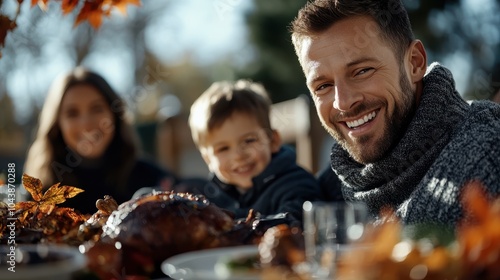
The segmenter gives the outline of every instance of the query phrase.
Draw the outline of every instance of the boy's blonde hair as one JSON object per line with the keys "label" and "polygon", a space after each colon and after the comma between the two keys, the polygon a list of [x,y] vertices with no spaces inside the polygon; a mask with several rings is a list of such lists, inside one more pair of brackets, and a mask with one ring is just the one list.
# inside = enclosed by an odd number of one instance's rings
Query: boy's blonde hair
{"label": "boy's blonde hair", "polygon": [[270,113],[271,102],[267,93],[262,85],[246,80],[239,80],[233,83],[226,81],[215,82],[194,102],[190,109],[189,124],[193,139],[198,148],[202,147],[204,142],[204,138],[210,131],[221,126],[225,120],[229,118],[235,113],[245,113],[250,117],[254,117],[266,132],[271,135],[272,129],[269,115]]}

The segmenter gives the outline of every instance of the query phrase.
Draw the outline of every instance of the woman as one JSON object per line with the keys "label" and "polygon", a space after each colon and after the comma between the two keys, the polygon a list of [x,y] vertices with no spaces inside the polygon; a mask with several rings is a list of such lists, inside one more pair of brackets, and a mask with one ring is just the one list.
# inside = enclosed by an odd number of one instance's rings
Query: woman
{"label": "woman", "polygon": [[81,188],[85,191],[66,201],[61,206],[71,207],[83,213],[93,213],[97,210],[95,206],[96,200],[110,194],[119,204],[130,199],[135,191],[142,187],[151,187],[168,184],[173,185],[175,180],[171,174],[151,163],[138,158],[138,146],[137,138],[126,117],[126,108],[124,102],[101,76],[83,68],[76,68],[75,70],[55,81],[50,90],[40,115],[40,121],[36,138],[28,153],[25,168],[25,173],[41,180],[45,188],[59,182],[64,185],[69,185]]}

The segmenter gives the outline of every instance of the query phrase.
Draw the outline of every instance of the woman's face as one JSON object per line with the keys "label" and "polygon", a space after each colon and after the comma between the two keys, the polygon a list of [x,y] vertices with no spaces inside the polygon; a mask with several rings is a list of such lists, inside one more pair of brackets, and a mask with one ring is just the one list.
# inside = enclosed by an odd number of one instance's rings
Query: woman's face
{"label": "woman's face", "polygon": [[109,105],[96,88],[90,85],[80,84],[69,88],[63,97],[59,113],[59,124],[64,141],[68,147],[84,158],[94,159],[103,155],[113,138],[115,129],[114,116]]}

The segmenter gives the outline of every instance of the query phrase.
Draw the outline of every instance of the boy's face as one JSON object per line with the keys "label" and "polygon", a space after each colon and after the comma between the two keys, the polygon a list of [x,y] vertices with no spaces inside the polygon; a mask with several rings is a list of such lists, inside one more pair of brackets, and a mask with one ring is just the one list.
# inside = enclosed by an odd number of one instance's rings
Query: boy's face
{"label": "boy's face", "polygon": [[231,117],[224,121],[220,127],[213,129],[208,133],[201,149],[202,155],[210,170],[215,173],[218,178],[225,183],[234,185],[241,190],[249,190],[252,186],[252,178],[260,174],[267,166],[270,162],[272,153],[277,152],[281,144],[277,132],[273,132],[273,136],[269,137],[265,130],[261,127],[255,118],[247,114],[241,113],[234,113]]}

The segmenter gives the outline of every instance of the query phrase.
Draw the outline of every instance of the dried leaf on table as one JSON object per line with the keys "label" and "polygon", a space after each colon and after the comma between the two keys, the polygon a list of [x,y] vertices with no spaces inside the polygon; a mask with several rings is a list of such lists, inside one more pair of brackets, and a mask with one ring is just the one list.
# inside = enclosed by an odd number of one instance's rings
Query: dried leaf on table
{"label": "dried leaf on table", "polygon": [[[33,201],[25,201],[17,202],[15,206],[15,212],[9,212],[16,218],[16,230],[19,230],[18,235],[21,237],[23,232],[31,236],[38,236],[33,240],[27,242],[38,242],[40,238],[44,238],[48,242],[62,242],[67,238],[66,234],[78,228],[80,224],[84,223],[88,218],[71,208],[63,207],[58,207],[57,204],[63,203],[66,199],[71,198],[84,191],[81,189],[70,186],[61,186],[60,183],[55,184],[43,193],[43,187],[41,181],[23,173],[22,179],[23,185],[32,196]],[[0,221],[0,239],[5,238],[5,227],[2,227],[2,221]],[[6,222],[6,217],[2,217]]]}
{"label": "dried leaf on table", "polygon": [[22,179],[22,181],[23,185],[30,194],[35,201],[39,201],[42,199],[43,195],[42,190],[43,192],[43,186],[40,180],[38,179],[25,174],[23,174]]}
{"label": "dried leaf on table", "polygon": [[84,191],[82,189],[71,186],[62,186],[58,183],[48,189],[44,194],[41,202],[45,204],[59,204],[65,202],[67,198],[71,198]]}

